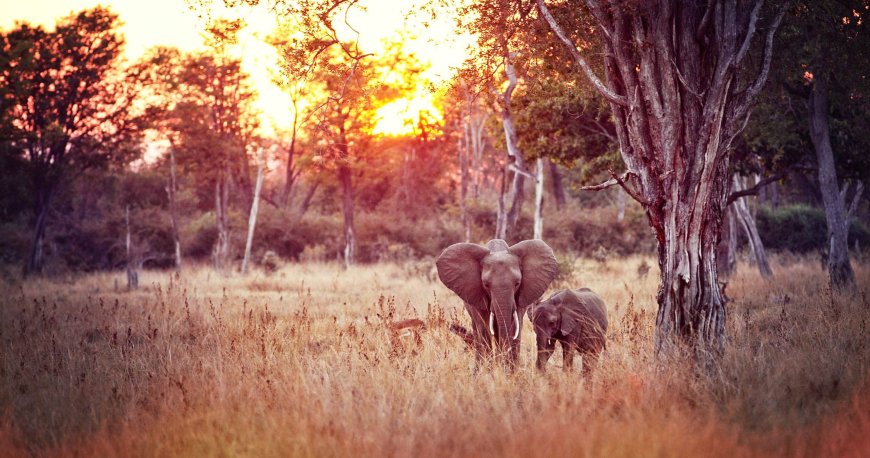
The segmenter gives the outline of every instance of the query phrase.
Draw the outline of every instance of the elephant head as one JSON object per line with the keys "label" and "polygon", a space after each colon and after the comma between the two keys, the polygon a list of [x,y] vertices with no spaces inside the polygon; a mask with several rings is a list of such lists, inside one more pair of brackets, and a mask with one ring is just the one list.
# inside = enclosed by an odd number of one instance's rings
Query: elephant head
{"label": "elephant head", "polygon": [[557,274],[558,266],[552,249],[541,240],[527,240],[509,247],[504,240],[497,239],[491,241],[485,246],[469,243],[458,243],[446,248],[437,260],[436,265],[441,281],[464,300],[475,322],[475,313],[487,323],[489,332],[494,336],[500,354],[510,350],[510,363],[514,366],[518,357],[521,320],[526,308],[541,296]]}

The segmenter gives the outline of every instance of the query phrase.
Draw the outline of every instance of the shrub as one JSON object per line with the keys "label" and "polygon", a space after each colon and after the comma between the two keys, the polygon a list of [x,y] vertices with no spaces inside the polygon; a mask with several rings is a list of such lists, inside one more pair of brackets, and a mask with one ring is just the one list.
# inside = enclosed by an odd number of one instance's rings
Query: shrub
{"label": "shrub", "polygon": [[[822,209],[802,204],[795,204],[772,209],[766,206],[760,207],[757,218],[759,233],[766,248],[776,251],[789,251],[797,253],[807,253],[813,251],[827,249],[827,224],[825,214]],[[866,247],[870,241],[870,231],[860,223],[854,222],[850,225],[849,236],[850,245],[856,242],[861,247]]]}

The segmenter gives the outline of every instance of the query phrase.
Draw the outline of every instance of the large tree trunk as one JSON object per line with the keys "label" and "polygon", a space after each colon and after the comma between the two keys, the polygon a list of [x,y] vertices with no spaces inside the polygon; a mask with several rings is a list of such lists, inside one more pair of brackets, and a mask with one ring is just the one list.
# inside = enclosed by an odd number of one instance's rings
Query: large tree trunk
{"label": "large tree trunk", "polygon": [[250,213],[249,215],[248,230],[244,255],[241,271],[242,275],[246,273],[250,259],[254,233],[257,219],[259,198],[263,181],[263,175],[264,149],[260,148],[258,156],[258,160],[257,175]]}
{"label": "large tree trunk", "polygon": [[[769,280],[773,278],[773,273],[766,256],[766,252],[758,231],[755,217],[749,209],[745,200],[748,197],[741,197],[734,201],[732,205],[733,211],[741,225],[747,238],[749,247],[756,265],[762,277]],[[733,179],[734,191],[737,192],[747,189],[739,176],[735,174]]]}
{"label": "large tree trunk", "polygon": [[354,201],[351,172],[349,166],[342,164],[338,168],[338,176],[342,191],[345,241],[344,257],[346,269],[355,263],[356,244],[354,226]]}
{"label": "large tree trunk", "polygon": [[176,163],[174,147],[170,147],[170,182],[167,191],[169,202],[169,212],[174,248],[175,266],[176,272],[180,272],[182,267],[182,257],[179,231],[176,196],[177,192]]}
{"label": "large tree trunk", "polygon": [[507,213],[505,207],[505,197],[507,177],[507,172],[505,169],[502,173],[501,184],[497,200],[496,222],[495,239],[505,240],[507,237]]}
{"label": "large tree trunk", "polygon": [[840,197],[840,191],[830,139],[830,132],[828,122],[828,75],[824,72],[819,72],[815,77],[809,100],[809,116],[810,132],[819,165],[818,170],[819,185],[826,215],[830,243],[827,264],[832,287],[839,290],[849,290],[855,288],[855,277],[850,263],[848,249],[846,215],[843,201]]}
{"label": "large tree trunk", "polygon": [[[628,172],[613,179],[644,207],[658,242],[660,284],[657,299],[659,306],[656,321],[655,346],[657,355],[672,354],[675,343],[687,343],[704,362],[724,348],[726,311],[718,280],[715,254],[730,180],[728,169],[733,139],[742,131],[752,102],[766,82],[772,54],[773,35],[784,13],[784,9],[768,24],[759,66],[745,64],[762,9],[760,1],[750,10],[738,10],[736,2],[688,2],[669,0],[648,4],[641,8],[612,8],[590,0],[585,3],[600,33],[606,80],[601,81],[576,44],[549,11],[544,0],[537,0],[538,9],[596,90],[608,100],[614,119],[620,151]],[[756,75],[746,75],[746,71],[759,68]]]}
{"label": "large tree trunk", "polygon": [[536,162],[536,175],[535,198],[534,224],[533,235],[533,239],[542,239],[543,231],[543,216],[542,212],[543,208],[544,180],[544,161],[542,158],[538,158]]}

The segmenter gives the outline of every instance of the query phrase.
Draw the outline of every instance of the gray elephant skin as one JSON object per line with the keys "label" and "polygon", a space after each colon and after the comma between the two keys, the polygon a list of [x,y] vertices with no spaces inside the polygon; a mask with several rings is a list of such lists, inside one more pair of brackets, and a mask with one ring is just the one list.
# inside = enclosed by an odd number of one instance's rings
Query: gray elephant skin
{"label": "gray elephant skin", "polygon": [[602,298],[587,288],[581,288],[576,290],[567,289],[555,293],[546,300],[534,305],[529,311],[529,317],[532,322],[536,334],[537,348],[537,357],[536,366],[540,371],[545,371],[546,364],[553,352],[557,341],[561,343],[563,354],[563,370],[568,371],[572,370],[574,352],[576,351],[583,355],[583,373],[588,374],[591,369],[591,363],[606,346],[605,334],[608,326],[606,308]]}
{"label": "gray elephant skin", "polygon": [[497,239],[489,241],[486,246],[470,243],[457,243],[445,249],[436,261],[439,279],[463,300],[472,321],[472,342],[478,362],[493,349],[490,334],[494,337],[496,353],[499,359],[507,363],[508,369],[514,369],[518,361],[521,338],[521,321],[527,307],[538,300],[558,273],[558,264],[551,248],[541,240],[525,240],[509,247],[504,240]]}

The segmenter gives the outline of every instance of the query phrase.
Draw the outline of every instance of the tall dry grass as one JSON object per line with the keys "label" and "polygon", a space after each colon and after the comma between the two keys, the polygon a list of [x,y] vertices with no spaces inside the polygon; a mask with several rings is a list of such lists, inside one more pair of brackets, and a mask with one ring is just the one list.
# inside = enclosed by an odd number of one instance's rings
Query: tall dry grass
{"label": "tall dry grass", "polygon": [[[656,267],[644,279],[638,276],[639,257],[604,264],[581,259],[565,285],[591,287],[609,303],[610,325],[608,349],[594,375],[584,380],[579,373],[563,374],[555,357],[546,376],[534,372],[534,339],[526,319],[521,367],[514,375],[489,367],[476,370],[473,355],[445,328],[454,320],[468,324],[459,299],[417,266],[370,265],[345,271],[334,265],[290,265],[276,273],[224,278],[204,269],[187,270],[181,278],[162,272],[144,272],[140,290],[129,292],[117,286],[120,275],[107,274],[0,284],[0,455],[154,456],[189,455],[260,456],[817,456],[870,454],[870,366],[867,289],[870,268],[857,267],[862,293],[851,297],[832,295],[817,263],[788,261],[776,266],[777,281],[766,284],[746,265],[728,285],[730,343],[718,369],[701,373],[684,360],[661,366],[652,353]],[[386,323],[415,316],[427,324],[419,340],[389,333]]]}

